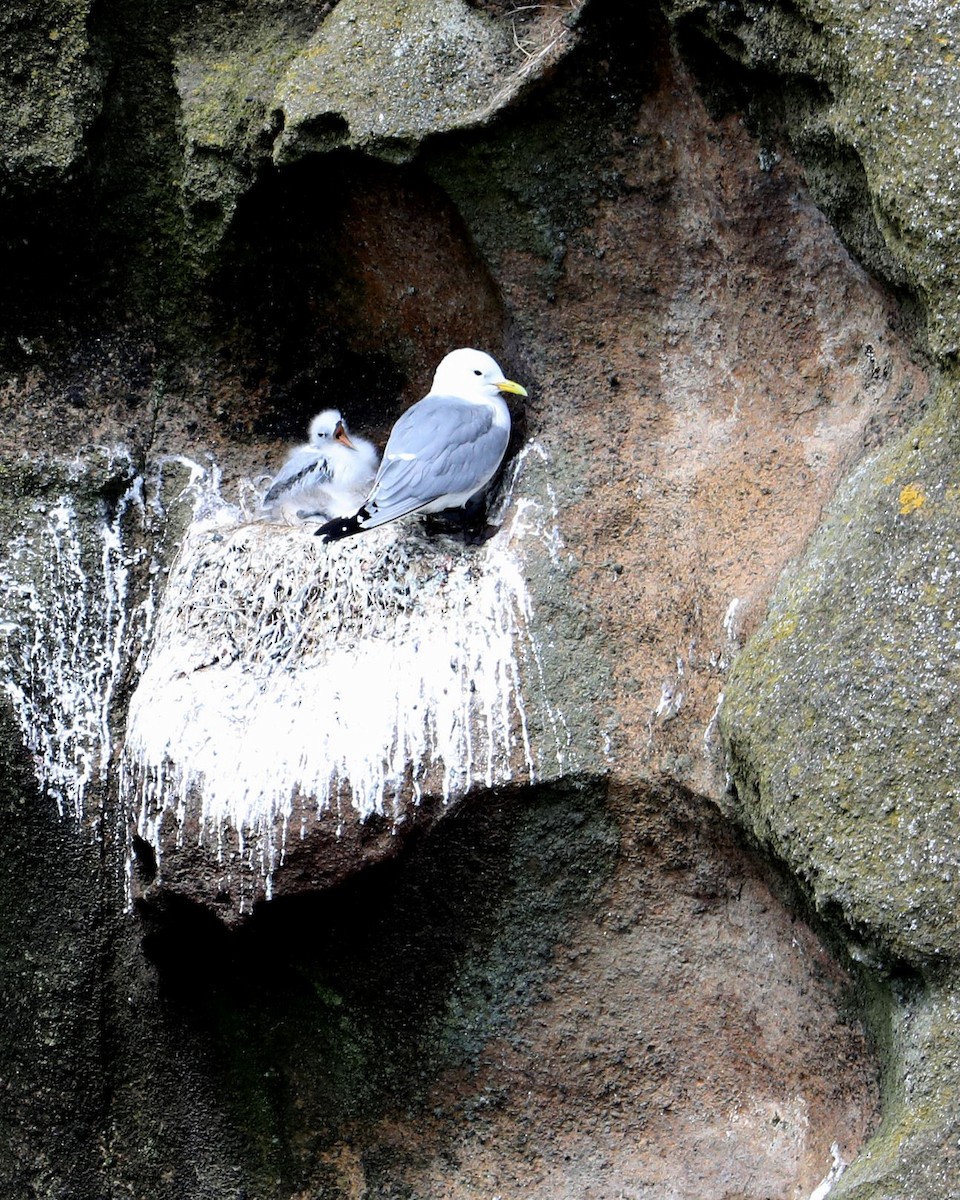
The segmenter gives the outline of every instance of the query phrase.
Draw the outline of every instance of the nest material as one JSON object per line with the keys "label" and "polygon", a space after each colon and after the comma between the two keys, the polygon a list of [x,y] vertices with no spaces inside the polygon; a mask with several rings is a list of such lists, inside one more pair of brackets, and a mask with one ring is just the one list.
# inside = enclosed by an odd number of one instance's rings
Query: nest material
{"label": "nest material", "polygon": [[304,837],[314,821],[333,808],[341,821],[382,813],[404,821],[426,791],[446,802],[476,785],[491,786],[532,770],[519,662],[528,644],[526,584],[507,542],[475,548],[445,537],[430,539],[410,524],[388,526],[331,546],[312,537],[312,528],[238,523],[223,514],[191,525],[167,586],[148,663],[131,703],[124,757],[125,784],[140,815],[137,832],[161,850],[163,815],[173,809],[181,829],[199,823],[202,836],[221,846],[226,826],[246,835],[269,875],[293,823]]}
{"label": "nest material", "polygon": [[477,573],[465,556],[435,551],[423,537],[398,538],[394,529],[376,530],[354,543],[327,546],[311,536],[310,529],[264,524],[248,524],[195,535],[193,546],[186,546],[171,577],[164,616],[157,630],[157,642],[173,637],[193,646],[198,657],[192,669],[236,662],[244,669],[271,672],[279,668],[296,670],[322,663],[329,649],[383,634],[394,637],[398,624],[420,603],[439,594],[455,567],[460,577]]}

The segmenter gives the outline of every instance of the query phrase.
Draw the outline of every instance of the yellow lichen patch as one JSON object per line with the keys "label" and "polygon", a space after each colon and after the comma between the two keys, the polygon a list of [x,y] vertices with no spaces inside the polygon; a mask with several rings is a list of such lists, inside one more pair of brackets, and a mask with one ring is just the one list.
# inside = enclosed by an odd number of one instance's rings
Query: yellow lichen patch
{"label": "yellow lichen patch", "polygon": [[792,636],[796,629],[797,622],[795,616],[791,615],[786,615],[779,618],[774,624],[770,631],[770,636],[772,640],[777,641]]}
{"label": "yellow lichen patch", "polygon": [[909,484],[901,489],[899,496],[899,511],[901,515],[907,515],[921,508],[926,502],[926,497],[921,487],[916,484]]}

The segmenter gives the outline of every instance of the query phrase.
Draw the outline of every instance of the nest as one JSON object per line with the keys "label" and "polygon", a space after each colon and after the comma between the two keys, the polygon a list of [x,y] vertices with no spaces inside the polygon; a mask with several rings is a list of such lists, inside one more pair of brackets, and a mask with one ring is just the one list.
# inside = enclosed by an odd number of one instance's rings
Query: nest
{"label": "nest", "polygon": [[150,657],[131,702],[124,755],[124,779],[130,802],[139,810],[138,833],[160,850],[165,815],[174,812],[180,830],[199,824],[201,841],[221,847],[226,826],[240,833],[269,874],[282,854],[291,825],[304,837],[315,822],[333,809],[340,823],[380,813],[398,822],[409,818],[425,793],[446,802],[477,786],[490,787],[534,770],[527,731],[521,663],[532,644],[527,626],[529,605],[522,573],[505,535],[477,548],[450,537],[429,538],[411,523],[396,523],[338,543],[324,544],[306,527],[244,522],[226,505],[191,524],[167,585],[156,623]]}

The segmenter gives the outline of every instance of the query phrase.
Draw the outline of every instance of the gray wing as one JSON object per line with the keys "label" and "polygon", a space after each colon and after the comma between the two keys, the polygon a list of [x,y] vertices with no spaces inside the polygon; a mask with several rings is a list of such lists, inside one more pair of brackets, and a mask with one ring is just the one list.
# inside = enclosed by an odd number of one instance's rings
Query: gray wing
{"label": "gray wing", "polygon": [[309,448],[301,448],[293,452],[281,468],[264,497],[263,505],[272,504],[296,492],[305,491],[329,482],[332,476],[329,464],[325,456],[317,451]]}
{"label": "gray wing", "polygon": [[389,438],[375,483],[365,507],[384,521],[415,511],[446,495],[471,494],[485,485],[497,470],[507,446],[509,431],[494,425],[493,413],[488,407],[431,394],[408,409],[397,422]]}

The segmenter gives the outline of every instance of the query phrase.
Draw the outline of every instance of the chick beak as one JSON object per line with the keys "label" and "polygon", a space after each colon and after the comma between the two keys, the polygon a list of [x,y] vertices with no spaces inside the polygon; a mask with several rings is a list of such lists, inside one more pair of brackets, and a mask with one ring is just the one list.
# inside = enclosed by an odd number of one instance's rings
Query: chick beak
{"label": "chick beak", "polygon": [[351,449],[356,449],[345,430],[342,422],[339,422],[334,432],[334,439],[340,442]]}

